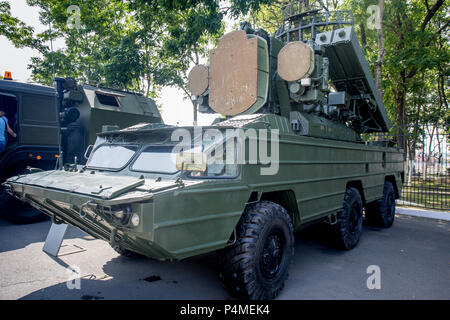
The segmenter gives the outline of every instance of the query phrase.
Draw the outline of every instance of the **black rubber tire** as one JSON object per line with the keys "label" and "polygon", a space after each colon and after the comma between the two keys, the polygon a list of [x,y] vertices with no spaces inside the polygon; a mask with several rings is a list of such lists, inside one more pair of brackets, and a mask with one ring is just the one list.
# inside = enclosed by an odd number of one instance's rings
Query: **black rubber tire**
{"label": "black rubber tire", "polygon": [[139,258],[143,257],[141,254],[137,253],[121,247],[122,246],[115,245],[117,246],[113,246],[113,249],[122,256],[129,258]]}
{"label": "black rubber tire", "polygon": [[[40,222],[45,221],[49,219],[49,217],[37,209],[26,203],[18,199],[11,196],[0,185],[0,214],[7,220],[15,224],[28,224]],[[23,168],[12,171],[5,180],[9,178],[26,172],[26,168]]]}
{"label": "black rubber tire", "polygon": [[366,220],[367,224],[373,226],[383,228],[388,228],[392,226],[395,218],[395,191],[393,186],[391,182],[386,181],[384,185],[383,192],[383,198],[371,203],[366,206]]}
{"label": "black rubber tire", "polygon": [[333,241],[338,248],[345,250],[352,250],[358,243],[362,232],[363,216],[363,205],[360,193],[357,188],[349,187],[347,189],[344,197],[343,208],[338,214],[336,224],[332,225],[331,226]]}
{"label": "black rubber tire", "polygon": [[[219,275],[224,285],[232,295],[239,299],[262,300],[274,299],[281,291],[288,276],[288,269],[294,255],[294,244],[293,225],[290,217],[284,208],[274,203],[267,201],[262,201],[247,206],[238,224],[236,231],[236,241],[231,245],[218,252],[221,271]],[[274,261],[274,267],[270,275],[267,270]]]}

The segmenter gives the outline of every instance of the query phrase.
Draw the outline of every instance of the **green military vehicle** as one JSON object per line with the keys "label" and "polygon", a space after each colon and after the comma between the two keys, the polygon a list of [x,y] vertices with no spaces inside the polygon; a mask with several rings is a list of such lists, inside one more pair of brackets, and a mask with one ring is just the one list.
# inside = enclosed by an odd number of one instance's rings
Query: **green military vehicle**
{"label": "green military vehicle", "polygon": [[61,170],[31,174],[10,179],[4,184],[11,194],[27,201],[53,218],[56,223],[64,222],[74,225],[95,237],[107,241],[120,253],[127,256],[139,254],[161,260],[177,260],[213,251],[218,251],[221,279],[234,296],[245,299],[274,299],[283,287],[294,252],[294,232],[313,223],[329,223],[330,234],[338,247],[348,250],[356,246],[360,238],[364,218],[371,224],[387,228],[393,224],[395,213],[395,199],[400,197],[403,178],[403,152],[381,141],[371,143],[362,141],[361,134],[385,132],[389,129],[389,120],[352,26],[352,12],[326,12],[312,11],[288,17],[275,35],[271,36],[262,30],[254,31],[248,23],[242,24],[241,29],[225,35],[211,53],[209,66],[197,66],[189,73],[189,86],[201,112],[214,112],[224,115],[208,127],[177,127],[149,124],[99,134],[85,167],[67,166]]}
{"label": "green military vehicle", "polygon": [[[56,88],[7,80],[0,80],[0,109],[4,110],[10,126],[17,135],[16,139],[6,133],[8,139],[6,148],[0,155],[0,182],[4,182],[7,178],[26,172],[28,167],[45,170],[55,169],[58,158],[61,163],[73,163],[76,157],[78,163],[82,164],[86,162],[84,155],[87,147],[95,142],[96,134],[102,131],[102,125],[118,125],[123,128],[141,122],[162,122],[161,117],[155,103],[142,95],[86,85],[77,85],[76,81],[70,78],[55,78],[55,84]],[[31,208],[23,205],[16,199],[8,195],[2,188],[0,192],[0,209],[5,217],[9,220],[16,223],[29,223],[38,221],[47,216]]]}

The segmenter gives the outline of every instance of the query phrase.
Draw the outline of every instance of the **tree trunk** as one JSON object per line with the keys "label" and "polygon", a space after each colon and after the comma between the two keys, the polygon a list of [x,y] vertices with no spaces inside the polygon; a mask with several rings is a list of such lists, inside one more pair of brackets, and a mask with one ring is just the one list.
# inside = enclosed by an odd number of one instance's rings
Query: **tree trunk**
{"label": "tree trunk", "polygon": [[[382,66],[384,62],[385,52],[385,45],[383,31],[383,27],[382,23],[384,14],[384,0],[379,0],[378,5],[380,9],[380,13],[379,20],[380,21],[379,28],[377,28],[378,48],[378,57],[374,68],[376,84],[377,88],[380,93],[382,98],[384,97],[384,92],[382,86]],[[375,140],[379,141],[383,140],[383,133],[378,133]],[[362,29],[363,41],[365,41],[365,31],[366,30]]]}
{"label": "tree trunk", "polygon": [[400,73],[400,80],[394,93],[394,97],[397,108],[397,113],[398,135],[398,146],[403,149],[406,150],[405,136],[407,119],[406,118],[406,72],[405,70]]}
{"label": "tree trunk", "polygon": [[384,13],[384,0],[379,0],[378,7],[379,5],[380,11],[380,15],[379,19],[380,23],[379,28],[377,28],[378,45],[378,56],[377,61],[375,65],[375,73],[376,83],[377,87],[383,99],[384,95],[384,92],[382,86],[382,66],[384,62],[385,52],[385,44],[383,32],[383,24],[382,24]]}
{"label": "tree trunk", "polygon": [[[406,105],[406,92],[407,80],[413,78],[419,70],[419,68],[415,67],[408,72],[407,68],[399,72],[400,80],[396,91],[394,94],[395,101],[397,108],[398,134],[398,141],[399,147],[405,149],[406,146],[405,141],[406,124],[407,124],[405,103]],[[405,47],[403,32],[412,32],[412,24],[407,24],[405,29],[403,22],[408,22],[406,12],[397,12],[396,17],[396,21],[394,21],[394,25],[398,28],[398,35],[399,41],[398,45],[399,49],[404,49]],[[431,8],[427,8],[427,14],[420,27],[420,31],[424,32],[431,20],[442,6],[443,6],[444,2],[443,0],[437,0]],[[423,45],[427,48],[431,43],[431,41]]]}
{"label": "tree trunk", "polygon": [[363,22],[360,23],[361,39],[361,43],[364,50],[366,50],[367,44],[367,39],[365,27]]}

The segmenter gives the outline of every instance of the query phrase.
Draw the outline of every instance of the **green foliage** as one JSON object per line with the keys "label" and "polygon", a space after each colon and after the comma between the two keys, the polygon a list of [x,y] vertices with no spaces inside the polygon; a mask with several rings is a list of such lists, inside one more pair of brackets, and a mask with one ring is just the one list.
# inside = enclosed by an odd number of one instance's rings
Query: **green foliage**
{"label": "green foliage", "polygon": [[217,44],[218,40],[223,34],[225,29],[224,20],[225,16],[237,17],[246,13],[250,10],[258,10],[261,4],[268,3],[270,0],[230,1],[227,7],[220,7],[218,1],[210,0],[175,1],[161,0],[135,0],[132,8],[144,19],[151,16],[157,16],[162,22],[165,27],[160,39],[161,46],[158,50],[158,59],[162,66],[155,74],[155,82],[161,85],[178,86],[189,96],[187,88],[187,73],[191,66],[199,63],[208,56],[209,50]]}
{"label": "green foliage", "polygon": [[[108,86],[122,89],[139,91],[150,95],[156,87],[152,82],[151,75],[144,73],[148,67],[148,60],[145,60],[145,50],[141,50],[141,37],[144,33],[137,33],[137,23],[130,13],[130,6],[122,1],[100,1],[28,0],[28,4],[40,7],[40,21],[45,24],[51,23],[53,28],[52,36],[48,31],[36,36],[44,41],[57,37],[65,39],[66,49],[51,53],[48,49],[41,53],[43,58],[33,58],[30,65],[33,79],[42,83],[51,83],[54,75],[67,76],[72,76],[83,82]],[[74,27],[69,23],[74,16],[74,12],[67,9],[72,5],[77,5],[80,10],[80,23],[79,28]],[[150,83],[145,91],[144,82]]]}
{"label": "green foliage", "polygon": [[[382,66],[382,86],[385,93],[384,98],[385,106],[393,124],[391,133],[400,136],[406,135],[409,139],[406,144],[416,146],[420,145],[419,135],[425,132],[423,128],[425,123],[450,130],[450,112],[448,106],[448,80],[450,73],[449,30],[449,2],[438,0],[392,0],[384,2],[385,8],[382,22],[385,41],[385,56]],[[363,48],[368,63],[374,74],[374,67],[379,56],[378,46],[379,42],[377,30],[369,27],[368,22],[373,12],[368,10],[369,6],[379,4],[379,0],[337,0],[335,1],[310,1],[310,4],[324,6],[331,10],[351,10],[354,16],[355,28]],[[277,1],[269,5],[262,5],[261,10],[251,12],[247,18],[257,28],[263,28],[273,34],[282,20],[282,7],[289,1]]]}
{"label": "green foliage", "polygon": [[[284,16],[298,13],[299,11],[301,1],[280,0],[276,1],[265,1],[260,3],[257,10],[250,10],[248,16],[242,18],[241,21],[248,20],[256,29],[261,28],[272,34],[279,28],[283,21]],[[341,4],[341,0],[320,0],[318,1],[309,1],[310,9],[321,9],[326,8],[329,10],[336,10]],[[301,8],[304,8],[304,4],[301,4]]]}
{"label": "green foliage", "polygon": [[0,36],[4,36],[7,38],[18,48],[29,47],[37,49],[42,49],[42,43],[39,39],[33,39],[33,33],[34,29],[32,27],[28,26],[17,18],[11,16],[10,4],[4,1],[0,1]]}
{"label": "green foliage", "polygon": [[270,33],[270,34],[274,34],[275,32],[283,22],[282,11],[282,5],[277,3],[272,5],[262,5],[260,10],[256,11],[252,11],[246,19],[257,29],[263,29]]}
{"label": "green foliage", "polygon": [[[149,96],[156,96],[162,85],[178,86],[186,92],[187,72],[193,64],[198,64],[208,53],[223,33],[225,28],[223,21],[226,15],[235,17],[259,9],[260,4],[270,3],[270,0],[236,0],[225,3],[226,7],[220,7],[217,0],[134,0],[130,1],[116,0],[27,0],[28,5],[38,7],[40,11],[40,20],[43,25],[52,25],[52,32],[48,31],[34,35],[33,29],[17,19],[10,16],[10,5],[6,2],[0,2],[0,35],[4,35],[18,47],[31,47],[39,50],[41,57],[32,58],[30,66],[33,80],[45,84],[51,84],[54,76],[71,76],[83,82],[130,90],[139,91]],[[66,49],[51,52],[48,46],[41,45],[57,38],[64,39]],[[74,11],[70,10],[71,6],[79,7],[80,23],[76,29],[73,23],[77,19]]]}
{"label": "green foliage", "polygon": [[[273,34],[282,22],[281,8],[289,1],[259,0],[235,0],[227,1],[205,0],[45,0],[27,0],[28,4],[40,8],[40,20],[45,25],[52,24],[52,34],[48,31],[35,35],[33,29],[11,15],[9,2],[0,1],[0,35],[6,36],[16,47],[29,47],[37,49],[42,56],[33,58],[30,65],[33,80],[50,85],[54,75],[72,76],[84,82],[138,91],[150,96],[156,96],[161,86],[176,86],[185,91],[187,97],[187,73],[192,66],[202,62],[223,33],[225,28],[223,20],[226,16],[250,20],[255,28],[262,28]],[[425,122],[445,127],[450,132],[450,115],[448,105],[448,81],[450,73],[449,29],[449,3],[441,0],[385,0],[385,9],[382,21],[385,41],[385,58],[382,65],[382,83],[385,105],[394,126],[392,133],[418,135]],[[369,28],[367,23],[371,13],[367,10],[370,5],[377,5],[379,0],[323,0],[309,3],[330,9],[348,9],[354,12],[355,28],[360,38],[367,60],[373,71],[379,54],[377,31]],[[67,22],[73,13],[67,10],[73,4],[80,8],[81,28],[71,28]],[[63,38],[67,48],[52,53],[47,45],[50,39]],[[407,143],[415,145],[421,142],[414,140]]]}
{"label": "green foliage", "polygon": [[[449,113],[447,100],[448,92],[448,86],[438,85],[449,75],[448,20],[449,6],[446,2],[417,0],[413,1],[397,0],[385,1],[385,9],[383,19],[383,32],[385,40],[385,55],[382,82],[384,93],[384,102],[394,126],[391,132],[396,135],[405,136],[405,146],[409,146],[414,151],[422,145],[421,136],[426,133],[424,127],[433,126],[437,128],[445,125]],[[369,15],[366,8],[370,5],[378,5],[378,0],[366,0],[362,1],[346,0],[344,6],[354,12],[357,31],[361,36],[361,27],[365,27]],[[366,55],[369,65],[373,66],[377,58],[377,46],[378,42],[376,30],[369,30],[366,26],[365,31],[366,47]],[[439,9],[431,15],[434,5]]]}

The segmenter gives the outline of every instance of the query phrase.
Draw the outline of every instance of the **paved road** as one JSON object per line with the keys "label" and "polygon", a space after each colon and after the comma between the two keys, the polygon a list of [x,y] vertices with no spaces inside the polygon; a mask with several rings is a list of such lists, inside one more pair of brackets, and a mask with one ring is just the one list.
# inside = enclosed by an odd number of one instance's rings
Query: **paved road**
{"label": "paved road", "polygon": [[[162,262],[149,259],[129,259],[119,256],[106,243],[86,235],[74,228],[70,227],[58,258],[53,258],[41,251],[50,223],[46,222],[24,226],[15,226],[0,219],[0,299],[231,299],[218,280],[215,262],[213,253],[177,262]],[[329,247],[322,226],[313,226],[296,234],[295,256],[286,286],[279,299],[450,299],[450,222],[402,215],[398,215],[394,226],[387,230],[365,227],[361,241],[357,248],[347,253]],[[366,283],[368,277],[367,268],[372,265],[380,266],[381,273],[381,290],[368,290]],[[67,280],[81,277],[79,289],[68,290]],[[67,266],[80,267],[80,276],[67,270]],[[72,287],[77,287],[77,281],[71,281]]]}

